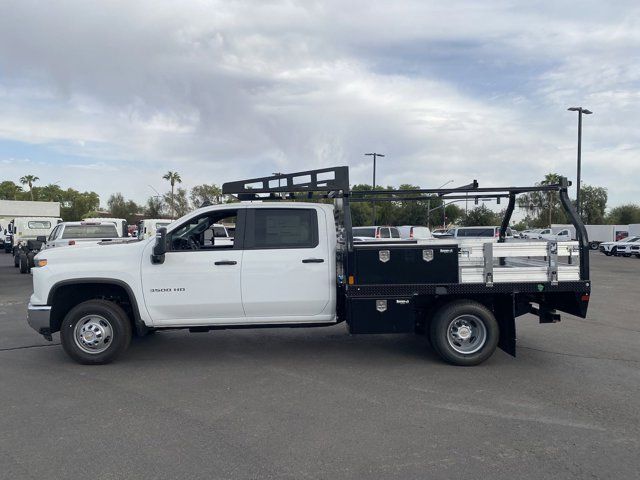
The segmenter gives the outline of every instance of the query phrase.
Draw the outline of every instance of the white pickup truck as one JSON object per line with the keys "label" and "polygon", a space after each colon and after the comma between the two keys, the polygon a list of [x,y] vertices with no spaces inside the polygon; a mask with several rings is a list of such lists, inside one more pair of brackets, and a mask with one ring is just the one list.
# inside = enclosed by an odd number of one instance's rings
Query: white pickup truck
{"label": "white pickup truck", "polygon": [[[38,253],[33,271],[33,292],[28,307],[28,323],[48,340],[58,330],[66,353],[80,363],[98,364],[112,361],[128,347],[133,332],[141,336],[153,330],[185,328],[195,332],[227,328],[329,326],[346,320],[350,333],[427,333],[436,352],[445,360],[455,365],[474,365],[488,359],[497,346],[515,355],[515,317],[532,311],[543,323],[559,321],[558,309],[584,318],[589,301],[588,244],[532,242],[480,244],[464,253],[452,240],[353,243],[349,202],[370,201],[375,192],[350,192],[347,166],[226,183],[222,192],[249,201],[203,207],[158,230],[157,237],[128,243],[105,242],[81,248],[54,248]],[[517,193],[539,190],[558,192],[570,207],[566,181],[554,186],[482,189],[483,199],[491,192],[510,198],[500,238],[503,243]],[[283,193],[290,198],[302,191],[304,199],[320,192],[322,199],[334,199],[334,205],[281,201]],[[406,199],[416,199],[416,195],[437,193],[446,198],[459,198],[461,189],[409,190]],[[218,238],[212,230],[222,224],[235,224],[234,238]],[[508,263],[505,257],[541,258],[537,261]],[[581,225],[573,210],[567,210],[581,232]],[[265,193],[274,202],[255,202]],[[461,192],[473,199],[476,187]]]}

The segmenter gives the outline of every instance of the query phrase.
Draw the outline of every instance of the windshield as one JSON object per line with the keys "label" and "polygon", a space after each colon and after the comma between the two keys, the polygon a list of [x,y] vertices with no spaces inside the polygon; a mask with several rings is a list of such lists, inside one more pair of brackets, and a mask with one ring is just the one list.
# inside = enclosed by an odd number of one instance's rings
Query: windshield
{"label": "windshield", "polygon": [[64,239],[102,238],[117,238],[118,236],[116,228],[114,224],[107,224],[103,225],[69,225],[65,227],[62,237]]}

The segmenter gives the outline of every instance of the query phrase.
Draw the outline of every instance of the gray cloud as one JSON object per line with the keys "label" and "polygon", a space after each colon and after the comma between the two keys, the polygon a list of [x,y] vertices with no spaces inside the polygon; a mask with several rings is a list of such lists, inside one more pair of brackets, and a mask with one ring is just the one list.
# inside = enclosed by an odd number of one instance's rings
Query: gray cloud
{"label": "gray cloud", "polygon": [[[415,183],[430,187],[452,179],[463,184],[476,177],[484,184],[531,183],[550,170],[574,176],[575,118],[565,110],[570,104],[584,104],[597,112],[585,124],[585,182],[608,185],[613,203],[635,200],[640,116],[635,110],[640,83],[640,13],[634,2],[589,2],[576,9],[574,3],[546,2],[520,5],[509,2],[294,2],[109,2],[98,5],[77,0],[45,8],[33,1],[2,6],[0,19],[0,140],[24,142],[55,153],[56,162],[41,161],[40,169],[48,176],[64,171],[67,182],[105,194],[116,189],[140,200],[149,193],[139,185],[159,184],[161,173],[169,168],[180,170],[187,184],[223,181],[237,177],[345,163],[351,165],[354,182],[368,181],[371,167],[362,154],[375,148],[387,154],[378,171],[384,184]],[[76,166],[110,165],[125,175]],[[7,175],[20,176],[25,168],[17,163],[4,169]]]}

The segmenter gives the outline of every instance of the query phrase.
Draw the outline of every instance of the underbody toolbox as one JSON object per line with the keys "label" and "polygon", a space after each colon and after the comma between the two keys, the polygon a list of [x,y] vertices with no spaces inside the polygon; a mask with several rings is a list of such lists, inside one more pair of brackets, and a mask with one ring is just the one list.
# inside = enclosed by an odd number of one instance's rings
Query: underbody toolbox
{"label": "underbody toolbox", "polygon": [[415,328],[415,313],[413,303],[410,298],[383,299],[361,298],[348,300],[348,323],[350,333],[393,333],[414,332]]}

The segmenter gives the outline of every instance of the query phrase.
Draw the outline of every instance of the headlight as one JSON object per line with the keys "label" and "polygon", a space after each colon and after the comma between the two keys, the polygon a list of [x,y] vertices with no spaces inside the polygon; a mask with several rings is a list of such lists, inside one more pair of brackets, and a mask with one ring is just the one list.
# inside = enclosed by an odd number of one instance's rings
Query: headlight
{"label": "headlight", "polygon": [[47,259],[34,259],[34,267],[43,267],[47,265]]}

